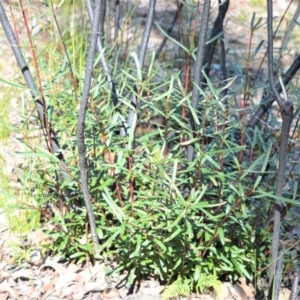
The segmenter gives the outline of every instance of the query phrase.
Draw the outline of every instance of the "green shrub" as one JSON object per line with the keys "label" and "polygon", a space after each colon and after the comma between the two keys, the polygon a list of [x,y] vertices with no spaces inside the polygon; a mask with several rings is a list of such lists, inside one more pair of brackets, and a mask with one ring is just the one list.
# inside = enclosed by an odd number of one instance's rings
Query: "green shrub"
{"label": "green shrub", "polygon": [[[82,204],[76,136],[77,111],[82,90],[86,47],[85,28],[75,27],[76,34],[63,33],[63,40],[68,54],[67,58],[60,41],[43,51],[52,59],[47,60],[42,56],[38,56],[40,67],[47,69],[47,63],[53,61],[63,62],[54,66],[43,84],[49,121],[56,129],[67,167],[63,170],[71,177],[63,182],[59,182],[59,158],[47,153],[38,143],[28,145],[29,151],[23,154],[32,157],[34,163],[28,167],[26,182],[29,190],[35,189],[35,205],[38,210],[50,204],[54,215],[50,221],[60,229],[51,233],[54,240],[53,251],[81,263],[89,259],[103,259],[111,268],[109,275],[118,272],[128,272],[128,280],[131,284],[135,278],[141,279],[153,275],[165,282],[171,283],[177,280],[189,281],[190,288],[203,290],[204,283],[197,287],[202,278],[223,278],[234,280],[245,277],[251,281],[268,263],[268,251],[270,244],[270,234],[265,226],[274,198],[275,174],[278,157],[275,148],[278,137],[272,128],[245,128],[245,109],[238,106],[237,95],[244,93],[243,103],[247,107],[248,97],[257,89],[249,74],[249,66],[263,43],[254,50],[249,45],[249,57],[244,57],[245,71],[239,65],[236,76],[229,80],[212,82],[208,77],[206,86],[199,88],[200,93],[198,109],[192,109],[191,92],[192,80],[188,75],[183,87],[180,73],[169,63],[157,65],[154,60],[154,55],[148,57],[149,64],[142,71],[138,63],[134,65],[128,55],[127,43],[119,52],[120,56],[113,57],[115,44],[105,43],[109,50],[97,56],[85,124],[85,142],[90,194],[100,242],[99,255],[94,253],[88,225],[86,208]],[[114,71],[113,79],[117,84],[118,103],[114,107],[109,84],[99,63],[101,55],[107,55],[108,64]],[[192,41],[189,48],[176,42],[185,52],[186,73],[194,65],[195,51]],[[295,203],[296,189],[291,182],[292,192],[288,191],[282,199],[285,203]],[[192,161],[187,159],[186,150],[189,145],[193,146],[196,154]],[[127,127],[127,117],[130,111],[136,111],[132,128]],[[251,34],[260,28],[260,19],[256,24],[254,14],[251,23]],[[130,102],[133,93],[140,104],[135,108]],[[189,120],[191,115],[197,130],[193,132]],[[120,130],[124,125],[128,133],[124,136],[120,136]],[[274,127],[277,122],[274,117],[270,119]],[[196,7],[190,6],[191,11],[196,15]],[[186,289],[177,293],[188,294]]]}

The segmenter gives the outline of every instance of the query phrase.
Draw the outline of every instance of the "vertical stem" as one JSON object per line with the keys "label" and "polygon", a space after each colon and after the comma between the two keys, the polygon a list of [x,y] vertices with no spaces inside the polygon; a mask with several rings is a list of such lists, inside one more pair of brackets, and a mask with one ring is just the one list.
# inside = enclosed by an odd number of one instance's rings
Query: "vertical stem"
{"label": "vertical stem", "polygon": [[[276,87],[274,78],[273,69],[273,23],[272,25],[273,17],[273,13],[272,0],[267,0],[267,13],[268,35],[268,70],[270,86],[276,100],[279,106],[281,111],[282,121],[282,126],[280,140],[279,159],[279,163],[277,176],[276,181],[276,196],[281,197],[282,195],[282,189],[284,181],[286,163],[287,149],[289,134],[290,126],[293,119],[293,104],[288,101],[283,101],[280,96]],[[269,294],[272,294],[273,281],[275,290],[276,292],[278,288],[276,280],[274,283],[275,272],[276,274],[278,256],[281,216],[282,204],[281,200],[277,199],[274,204],[274,220],[272,240],[272,259],[270,268],[269,289],[270,289]]]}
{"label": "vertical stem", "polygon": [[114,53],[116,64],[117,62],[117,58],[119,47],[118,34],[119,36],[119,28],[120,10],[120,0],[115,0],[115,14],[114,31],[114,42],[115,44]]}
{"label": "vertical stem", "polygon": [[[97,51],[102,54],[100,59],[101,65],[102,67],[108,83],[112,98],[113,104],[116,105],[118,101],[118,98],[117,98],[115,85],[112,79],[107,62],[103,51],[104,51],[102,42],[102,38],[99,38],[99,36],[97,36]],[[89,19],[91,24],[93,24],[94,16],[98,17],[100,16],[95,15],[95,11],[92,6],[91,1],[92,0],[86,0],[86,6],[88,13]]]}
{"label": "vertical stem", "polygon": [[[200,34],[198,44],[198,48],[195,66],[194,78],[194,82],[192,94],[192,109],[197,110],[199,99],[199,88],[203,77],[202,72],[204,58],[206,37],[208,25],[211,0],[204,0],[203,10],[202,14]],[[190,144],[187,148],[187,157],[189,161],[193,160],[194,154],[194,146]],[[195,126],[192,114],[190,112],[190,123],[193,131],[195,130]]]}
{"label": "vertical stem", "polygon": [[17,40],[6,15],[4,8],[0,0],[0,21],[3,28],[8,41],[11,46],[13,52],[19,67],[30,91],[31,95],[35,102],[35,106],[39,117],[46,141],[48,141],[48,136],[45,129],[49,125],[49,129],[51,146],[50,148],[57,157],[60,161],[60,165],[61,171],[59,175],[61,180],[69,180],[70,178],[67,173],[67,167],[61,150],[58,141],[58,139],[55,133],[52,129],[50,124],[45,122],[46,108],[43,103],[41,99],[29,68],[21,51]]}
{"label": "vertical stem", "polygon": [[94,252],[97,254],[99,246],[99,242],[96,227],[95,218],[92,207],[89,194],[88,179],[88,174],[86,158],[85,140],[84,136],[85,124],[85,119],[86,115],[87,105],[90,95],[91,84],[93,72],[95,54],[98,37],[98,32],[100,23],[100,19],[103,2],[105,0],[97,0],[95,6],[95,12],[92,24],[92,31],[90,39],[90,44],[88,50],[83,91],[79,110],[77,126],[77,141],[79,161],[80,173],[81,180],[82,184],[82,191],[88,215],[90,225],[93,244]]}
{"label": "vertical stem", "polygon": [[[145,26],[142,40],[138,58],[139,58],[139,62],[141,70],[143,67],[147,48],[150,35],[153,22],[156,3],[156,0],[150,0],[149,3],[148,13]],[[135,109],[130,111],[129,113],[128,120],[128,126],[132,128],[134,116],[136,115],[136,111],[137,101],[136,96],[132,93],[131,102],[132,104]]]}
{"label": "vertical stem", "polygon": [[[289,300],[297,300],[298,298],[298,290],[300,274],[300,270],[299,266],[296,265],[294,269],[294,279],[292,284],[292,288],[290,298]],[[298,261],[295,262],[298,263]]]}
{"label": "vertical stem", "polygon": [[274,299],[279,299],[280,289],[280,284],[282,275],[283,259],[283,253],[284,252],[280,251],[277,264],[277,267],[275,279],[275,287],[276,285],[275,291],[275,295]]}

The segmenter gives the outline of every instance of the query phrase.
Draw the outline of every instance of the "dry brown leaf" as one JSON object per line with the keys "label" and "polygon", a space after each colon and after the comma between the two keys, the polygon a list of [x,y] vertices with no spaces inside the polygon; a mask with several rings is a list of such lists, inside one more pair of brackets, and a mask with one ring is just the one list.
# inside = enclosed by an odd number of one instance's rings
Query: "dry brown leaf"
{"label": "dry brown leaf", "polygon": [[116,288],[110,288],[112,289],[107,289],[102,292],[102,296],[103,300],[111,299],[116,298],[121,298],[121,296],[119,292]]}
{"label": "dry brown leaf", "polygon": [[230,282],[223,282],[222,285],[222,289],[221,296],[220,300],[233,300],[231,299],[240,300],[246,300],[246,295],[242,288],[238,285],[237,284],[233,284]]}
{"label": "dry brown leaf", "polygon": [[15,287],[17,285],[15,280],[11,277],[10,276],[7,280],[8,284],[12,287]]}
{"label": "dry brown leaf", "polygon": [[37,274],[39,278],[42,278],[44,280],[48,280],[48,282],[53,279],[58,277],[60,275],[52,268],[47,267],[43,269],[40,269],[38,270],[38,274]]}
{"label": "dry brown leaf", "polygon": [[85,284],[84,289],[84,294],[88,294],[86,293],[90,292],[94,290],[98,290],[101,291],[105,290],[105,289],[107,285],[106,281],[98,281],[96,282],[89,282]]}
{"label": "dry brown leaf", "polygon": [[0,275],[1,280],[5,279],[10,277],[10,273],[2,269],[1,268]]}
{"label": "dry brown leaf", "polygon": [[40,230],[30,232],[28,235],[28,238],[32,245],[38,246],[39,245],[43,242],[47,242],[51,240],[50,236],[46,233],[42,230],[44,229],[38,229]]}
{"label": "dry brown leaf", "polygon": [[76,273],[74,272],[79,272],[81,269],[79,266],[73,263],[70,263],[67,268],[68,271],[72,272]]}
{"label": "dry brown leaf", "polygon": [[96,281],[105,281],[105,265],[104,263],[96,262],[94,266],[93,266],[91,270],[92,276],[95,282]]}
{"label": "dry brown leaf", "polygon": [[85,291],[84,282],[82,278],[80,278],[80,279],[76,284],[76,290],[74,292],[74,296],[76,293],[77,297],[76,295],[77,298],[80,293],[82,295],[82,299],[85,293]]}
{"label": "dry brown leaf", "polygon": [[248,299],[255,299],[255,294],[254,296],[255,291],[254,286],[253,288],[252,284],[247,285],[246,280],[245,278],[241,278],[240,281],[239,285],[244,291],[246,295],[247,298],[248,296]]}
{"label": "dry brown leaf", "polygon": [[148,295],[158,295],[166,288],[163,286],[154,286],[156,287],[152,287],[148,288],[142,287],[140,290],[144,293]]}
{"label": "dry brown leaf", "polygon": [[40,270],[44,269],[42,268],[50,267],[56,271],[58,275],[62,276],[66,271],[66,269],[60,264],[50,259],[47,259],[45,263],[45,264],[40,267]]}
{"label": "dry brown leaf", "polygon": [[24,240],[23,242],[24,237],[17,235],[13,233],[10,233],[8,238],[5,242],[3,246],[5,248],[11,248],[12,245],[17,246],[21,247],[19,248],[24,248]]}
{"label": "dry brown leaf", "polygon": [[[78,292],[74,292],[73,297],[74,300],[82,300],[84,297],[84,292],[82,291],[76,291]],[[99,299],[101,299],[100,297]]]}
{"label": "dry brown leaf", "polygon": [[87,268],[89,269],[84,269],[84,270],[78,273],[82,278],[85,283],[92,281],[93,273],[92,275],[91,269]]}
{"label": "dry brown leaf", "polygon": [[41,294],[38,292],[33,292],[30,298],[30,300],[40,300],[41,298]]}
{"label": "dry brown leaf", "polygon": [[55,284],[55,287],[57,291],[60,291],[71,284],[78,282],[81,278],[79,274],[71,272],[67,272],[58,278]]}
{"label": "dry brown leaf", "polygon": [[7,291],[6,286],[1,283],[0,286],[0,293],[8,292]]}
{"label": "dry brown leaf", "polygon": [[280,291],[279,295],[279,299],[282,300],[289,300],[291,295],[291,290],[290,290],[287,288],[282,288]]}
{"label": "dry brown leaf", "polygon": [[76,285],[76,290],[74,291],[73,298],[76,299],[80,300],[84,298],[85,293],[84,286],[84,281],[81,279]]}
{"label": "dry brown leaf", "polygon": [[41,250],[39,249],[34,249],[30,251],[30,254],[29,261],[32,265],[36,266],[40,265],[42,261],[42,257]]}
{"label": "dry brown leaf", "polygon": [[35,287],[33,286],[29,286],[25,284],[20,284],[19,282],[18,289],[19,293],[25,298],[24,296],[31,296],[35,291]]}
{"label": "dry brown leaf", "polygon": [[35,276],[34,272],[32,270],[28,269],[23,269],[12,273],[11,276],[14,280],[19,279],[17,278],[22,278],[33,279]]}
{"label": "dry brown leaf", "polygon": [[158,281],[154,280],[146,280],[142,282],[141,285],[142,288],[153,288],[161,285],[160,284]]}
{"label": "dry brown leaf", "polygon": [[94,293],[90,296],[91,300],[97,300],[102,299],[102,293],[100,292],[92,292]]}
{"label": "dry brown leaf", "polygon": [[12,265],[15,264],[16,260],[14,256],[12,255],[12,251],[10,247],[10,249],[6,248],[3,252],[2,250],[2,259],[4,263],[8,265]]}
{"label": "dry brown leaf", "polygon": [[53,289],[49,291],[44,295],[43,295],[42,299],[45,300],[54,299],[52,300],[60,299],[60,296],[58,292]]}
{"label": "dry brown leaf", "polygon": [[40,291],[42,287],[44,284],[42,278],[35,278],[34,280],[34,284],[36,287],[36,291]]}
{"label": "dry brown leaf", "polygon": [[2,286],[1,290],[3,288],[5,291],[9,293],[11,297],[17,299],[18,297],[17,293],[14,291],[8,283],[7,280],[4,280],[1,285],[2,285]]}
{"label": "dry brown leaf", "polygon": [[56,281],[56,277],[55,279],[53,279],[49,282],[48,283],[43,285],[41,289],[42,294],[45,294],[51,290],[52,290]]}
{"label": "dry brown leaf", "polygon": [[78,240],[81,245],[86,245],[88,241],[91,237],[91,234],[86,235],[85,233],[79,240]]}
{"label": "dry brown leaf", "polygon": [[8,265],[3,261],[1,261],[0,264],[0,269],[2,270]]}
{"label": "dry brown leaf", "polygon": [[76,284],[71,284],[73,285],[70,285],[66,287],[65,287],[62,289],[60,297],[62,298],[67,297],[69,297],[73,295],[76,290]]}
{"label": "dry brown leaf", "polygon": [[7,292],[3,292],[5,293],[0,292],[0,298],[1,300],[5,300],[8,299],[9,295],[9,293]]}

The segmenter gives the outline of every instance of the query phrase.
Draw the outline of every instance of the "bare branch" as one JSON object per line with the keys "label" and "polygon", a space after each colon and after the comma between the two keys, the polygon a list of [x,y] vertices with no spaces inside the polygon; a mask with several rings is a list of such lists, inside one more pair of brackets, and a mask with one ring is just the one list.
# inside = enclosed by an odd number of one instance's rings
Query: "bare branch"
{"label": "bare branch", "polygon": [[[279,159],[279,163],[276,181],[276,196],[281,197],[282,195],[282,189],[284,181],[285,173],[287,150],[288,141],[290,126],[293,119],[293,105],[290,101],[286,101],[282,100],[275,85],[273,70],[273,27],[272,23],[273,17],[273,13],[272,0],[267,0],[267,7],[268,39],[268,62],[269,80],[271,87],[272,91],[279,106],[281,111],[282,121],[282,126],[280,140]],[[277,199],[274,204],[274,222],[272,240],[272,263],[270,267],[269,289],[271,290],[274,282],[275,286],[274,285],[275,293],[279,288],[277,285],[279,281],[274,281],[275,274],[278,267],[277,264],[279,247],[279,243],[280,229],[282,205],[281,201]]]}
{"label": "bare branch", "polygon": [[[203,76],[202,73],[203,64],[205,51],[205,46],[209,17],[211,0],[205,0],[204,2],[201,22],[201,26],[198,44],[198,48],[195,66],[194,78],[194,82],[192,94],[192,109],[197,110],[199,99],[199,87],[202,81]],[[192,161],[194,154],[194,146],[190,144],[187,148],[187,158]],[[194,121],[192,114],[190,114],[190,123],[193,130],[195,130],[195,126]]]}
{"label": "bare branch", "polygon": [[[46,130],[47,125],[50,136],[51,146],[47,143],[50,153],[51,149],[55,155],[56,155],[60,162],[60,167],[61,171],[59,174],[60,180],[63,181],[71,180],[69,175],[67,173],[67,166],[64,160],[63,154],[58,142],[58,138],[48,121],[46,123],[47,113],[42,100],[40,99],[40,95],[36,86],[33,78],[29,68],[21,51],[14,33],[9,22],[2,4],[0,1],[0,20],[8,41],[11,46],[19,67],[22,73],[27,85],[34,100],[36,108],[46,142],[48,142],[48,138]],[[66,191],[66,196],[69,196],[69,191]]]}
{"label": "bare branch", "polygon": [[[139,62],[141,70],[143,68],[146,52],[150,35],[153,22],[154,18],[154,14],[155,10],[156,0],[150,0],[149,3],[147,18],[145,26],[142,40],[138,58],[139,58]],[[136,113],[136,109],[129,111],[128,122],[128,126],[131,127],[133,122],[134,117]],[[131,102],[134,108],[136,108],[137,103],[136,98],[137,97],[133,94],[132,93]]]}
{"label": "bare branch", "polygon": [[[275,100],[273,93],[262,100],[260,106],[252,117],[247,126],[250,127],[254,128],[262,117],[268,110],[272,105]],[[284,85],[286,86],[291,80],[300,68],[300,54],[294,61],[286,73],[282,76]],[[279,93],[282,91],[282,87],[280,83],[277,83],[276,88]]]}
{"label": "bare branch", "polygon": [[273,61],[273,11],[272,2],[271,0],[267,0],[267,10],[268,18],[267,16],[268,32],[268,75],[271,89],[274,95],[275,99],[280,107],[283,103],[284,102],[281,98],[276,88],[275,79],[274,81]]}
{"label": "bare branch", "polygon": [[[104,54],[104,49],[102,44],[102,40],[103,39],[98,36],[97,37],[97,51],[102,54],[101,57],[100,61],[105,75],[107,79],[107,81],[109,85],[109,89],[111,93],[112,98],[112,102],[116,105],[118,101],[118,99],[116,93],[115,85],[110,74],[109,68]],[[91,24],[93,24],[94,14],[92,5],[90,0],[86,0],[86,5],[90,21]],[[105,15],[103,12],[103,8],[101,11],[101,16],[105,17]]]}
{"label": "bare branch", "polygon": [[167,36],[168,35],[170,35],[172,31],[180,13],[182,9],[183,5],[183,3],[180,3],[176,12],[173,17],[173,19],[170,26],[167,31],[167,35],[166,34],[163,39],[163,40],[160,45],[158,49],[155,54],[155,60],[157,60],[162,50],[166,43],[168,38]]}
{"label": "bare branch", "polygon": [[88,50],[86,66],[85,71],[84,84],[82,98],[79,111],[77,127],[77,141],[79,161],[81,182],[82,184],[82,190],[87,211],[90,225],[92,238],[93,242],[94,252],[97,253],[99,246],[99,242],[97,234],[95,219],[90,199],[88,185],[88,174],[86,158],[85,140],[84,136],[85,124],[85,119],[86,115],[87,105],[90,95],[91,84],[93,72],[95,54],[98,37],[101,13],[103,2],[105,0],[97,0],[95,6],[95,18],[92,17],[93,21],[92,26],[92,31],[90,39],[90,44]]}

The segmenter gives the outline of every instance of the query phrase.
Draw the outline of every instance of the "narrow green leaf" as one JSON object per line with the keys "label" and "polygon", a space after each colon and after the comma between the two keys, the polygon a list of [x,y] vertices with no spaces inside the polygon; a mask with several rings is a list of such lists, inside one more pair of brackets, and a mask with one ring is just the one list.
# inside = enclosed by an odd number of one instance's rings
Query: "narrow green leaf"
{"label": "narrow green leaf", "polygon": [[176,182],[176,176],[178,168],[178,161],[176,158],[174,161],[172,176],[172,182]]}
{"label": "narrow green leaf", "polygon": [[155,238],[154,240],[153,238],[153,242],[159,246],[165,253],[167,249],[163,242]]}
{"label": "narrow green leaf", "polygon": [[6,80],[1,77],[0,78],[0,82],[3,82],[5,84],[15,88],[21,89],[23,90],[28,88],[24,85],[17,84],[14,82],[13,82]]}
{"label": "narrow green leaf", "polygon": [[110,237],[109,239],[104,242],[104,243],[100,245],[99,250],[98,252],[100,253],[107,247],[111,247],[114,243],[114,242],[119,234],[120,234],[120,229],[118,228]]}
{"label": "narrow green leaf", "polygon": [[130,253],[129,258],[131,258],[131,259],[140,255],[139,254],[141,248],[142,240],[142,236],[139,234],[137,234],[136,237],[136,242],[135,240],[136,247],[135,251],[131,254]]}
{"label": "narrow green leaf", "polygon": [[140,62],[139,60],[136,52],[132,52],[131,55],[134,59],[136,66],[136,67],[138,78],[139,81],[142,82],[142,75]]}
{"label": "narrow green leaf", "polygon": [[266,169],[267,165],[269,161],[269,157],[271,152],[272,147],[272,143],[269,143],[268,147],[265,153],[264,160],[262,167],[260,171],[260,174],[263,174],[261,175],[259,175],[256,180],[254,185],[253,186],[253,190],[255,190],[259,184],[263,176]]}
{"label": "narrow green leaf", "polygon": [[254,59],[256,55],[264,43],[264,40],[260,41],[260,42],[254,50],[251,55],[251,59]]}
{"label": "narrow green leaf", "polygon": [[241,268],[241,264],[235,259],[231,258],[233,259],[231,259],[234,266],[237,272],[242,276],[244,275]]}
{"label": "narrow green leaf", "polygon": [[218,39],[222,36],[223,36],[223,33],[225,32],[222,31],[220,32],[215,36],[211,39],[206,42],[206,46],[207,45]]}
{"label": "narrow green leaf", "polygon": [[170,241],[172,240],[176,237],[183,231],[182,229],[178,227],[176,231],[174,232],[168,237],[164,240],[165,243]]}
{"label": "narrow green leaf", "polygon": [[190,51],[187,49],[189,48],[187,48],[176,39],[173,38],[167,34],[157,22],[155,22],[155,23],[158,28],[167,38],[171,40],[185,51],[189,54],[190,54]]}
{"label": "narrow green leaf", "polygon": [[193,227],[191,223],[190,223],[188,219],[185,220],[186,224],[186,232],[188,235],[189,239],[193,239],[194,238]]}
{"label": "narrow green leaf", "polygon": [[255,11],[252,15],[250,23],[250,29],[253,31],[255,24],[255,19],[256,15]]}
{"label": "narrow green leaf", "polygon": [[125,216],[124,213],[121,208],[117,206],[113,199],[111,198],[111,194],[107,188],[105,186],[104,191],[102,194],[103,198],[105,199],[107,204],[108,204],[111,209],[113,213],[119,221],[120,222],[122,223],[122,219],[123,220]]}
{"label": "narrow green leaf", "polygon": [[272,198],[272,199],[280,201],[284,203],[289,203],[297,205],[299,204],[299,201],[297,200],[286,198],[281,196],[277,196],[269,192],[266,192],[262,190],[257,190],[256,193],[255,198],[261,198],[263,197],[267,199],[268,198]]}
{"label": "narrow green leaf", "polygon": [[224,245],[225,244],[224,231],[222,227],[219,227],[218,232],[219,238],[222,245]]}

